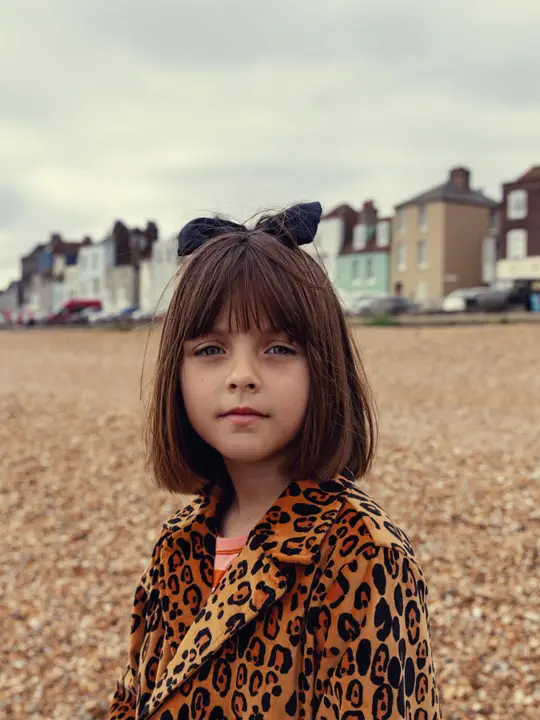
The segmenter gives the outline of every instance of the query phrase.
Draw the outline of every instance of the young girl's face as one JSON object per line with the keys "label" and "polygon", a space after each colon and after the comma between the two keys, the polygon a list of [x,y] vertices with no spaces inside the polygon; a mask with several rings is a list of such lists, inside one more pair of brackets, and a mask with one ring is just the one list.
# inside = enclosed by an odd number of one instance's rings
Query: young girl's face
{"label": "young girl's face", "polygon": [[308,363],[304,351],[289,338],[272,330],[240,332],[227,326],[226,318],[222,313],[210,334],[190,340],[185,344],[181,376],[182,393],[188,418],[195,431],[227,460],[238,463],[256,463],[278,457],[300,431],[306,413],[310,383]]}

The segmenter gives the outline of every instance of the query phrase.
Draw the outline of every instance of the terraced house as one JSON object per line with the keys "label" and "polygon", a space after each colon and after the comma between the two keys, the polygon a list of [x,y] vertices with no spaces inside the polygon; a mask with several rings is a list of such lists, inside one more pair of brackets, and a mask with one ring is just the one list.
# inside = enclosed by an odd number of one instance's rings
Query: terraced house
{"label": "terraced house", "polygon": [[372,200],[366,200],[357,215],[353,231],[350,237],[345,237],[338,261],[338,268],[336,285],[342,292],[347,294],[386,295],[390,290],[390,254],[392,231],[392,219],[388,217],[379,217],[377,208]]}
{"label": "terraced house", "polygon": [[393,226],[393,241],[391,247],[391,280],[392,292],[410,297],[420,302],[440,299],[453,290],[479,286],[484,282],[483,256],[485,240],[498,218],[498,203],[472,187],[470,170],[465,167],[451,168],[446,181],[396,205]]}
{"label": "terraced house", "polygon": [[530,278],[540,279],[540,164],[531,168],[516,179],[503,184],[503,200],[501,208],[500,237],[498,245],[498,255],[497,274],[500,279],[513,279]]}

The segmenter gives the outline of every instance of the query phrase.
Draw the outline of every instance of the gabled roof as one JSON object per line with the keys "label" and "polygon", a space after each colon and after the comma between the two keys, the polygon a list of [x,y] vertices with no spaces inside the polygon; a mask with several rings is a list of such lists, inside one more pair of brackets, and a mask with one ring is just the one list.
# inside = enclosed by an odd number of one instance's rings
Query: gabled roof
{"label": "gabled roof", "polygon": [[516,180],[511,184],[518,184],[536,182],[540,182],[540,164],[532,167]]}
{"label": "gabled roof", "polygon": [[346,202],[335,207],[331,210],[322,216],[321,220],[335,219],[336,218],[344,219],[348,217],[351,218],[357,214],[355,210],[350,206]]}
{"label": "gabled roof", "polygon": [[433,202],[442,202],[469,205],[489,208],[493,208],[497,207],[499,203],[491,199],[478,190],[471,189],[468,185],[465,187],[453,181],[450,176],[447,181],[428,190],[406,201],[396,205],[396,209],[414,205],[422,205]]}

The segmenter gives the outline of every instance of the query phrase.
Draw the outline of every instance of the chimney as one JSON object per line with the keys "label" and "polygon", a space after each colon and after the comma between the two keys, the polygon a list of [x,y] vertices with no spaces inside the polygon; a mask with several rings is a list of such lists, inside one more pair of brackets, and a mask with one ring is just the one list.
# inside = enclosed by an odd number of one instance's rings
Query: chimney
{"label": "chimney", "polygon": [[456,167],[451,169],[449,178],[451,183],[452,183],[464,191],[468,191],[470,188],[470,172],[467,168],[463,167]]}
{"label": "chimney", "polygon": [[364,224],[369,225],[375,225],[377,221],[378,211],[374,204],[373,200],[366,200],[363,204],[361,215],[361,219]]}

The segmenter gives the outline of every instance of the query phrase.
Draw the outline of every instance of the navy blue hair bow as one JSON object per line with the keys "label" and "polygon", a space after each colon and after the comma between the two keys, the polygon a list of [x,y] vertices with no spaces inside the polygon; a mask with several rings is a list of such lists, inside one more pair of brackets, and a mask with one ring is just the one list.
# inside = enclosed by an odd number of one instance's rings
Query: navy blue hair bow
{"label": "navy blue hair bow", "polygon": [[[284,211],[273,216],[261,218],[254,229],[265,232],[279,239],[290,238],[297,246],[310,243],[314,240],[322,214],[322,208],[320,202],[313,202],[295,205]],[[245,225],[235,223],[227,219],[201,217],[188,222],[182,229],[178,235],[177,253],[178,257],[188,256],[211,239],[230,232],[250,232]]]}

